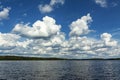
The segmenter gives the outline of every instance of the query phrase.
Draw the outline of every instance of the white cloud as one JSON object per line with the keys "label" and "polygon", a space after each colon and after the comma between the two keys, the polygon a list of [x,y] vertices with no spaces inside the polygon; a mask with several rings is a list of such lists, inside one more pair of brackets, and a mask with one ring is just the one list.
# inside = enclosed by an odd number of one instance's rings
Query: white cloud
{"label": "white cloud", "polygon": [[91,21],[92,23],[92,16],[91,18],[90,14],[86,14],[88,15],[81,17],[82,18],[78,19],[77,20],[72,22],[70,26],[71,32],[70,31],[70,36],[79,36],[82,35],[87,34],[92,30],[89,30],[89,25],[88,25]]}
{"label": "white cloud", "polygon": [[53,10],[52,6],[45,4],[47,5],[39,5],[39,10],[43,13],[48,13],[52,11],[53,11]]}
{"label": "white cloud", "polygon": [[38,7],[41,13],[48,13],[54,10],[54,7],[58,4],[59,4],[63,5],[65,1],[63,0],[51,0],[49,4],[44,4],[46,5],[40,4]]}
{"label": "white cloud", "polygon": [[95,3],[101,7],[105,8],[108,7],[114,7],[118,6],[118,3],[115,1],[109,2],[109,0],[94,0]]}
{"label": "white cloud", "polygon": [[[87,16],[84,16],[77,20],[72,22],[71,27],[70,25],[71,30],[69,39],[66,39],[64,33],[60,31],[61,26],[56,24],[56,23],[55,19],[52,18],[47,16],[42,18],[44,19],[42,20],[38,20],[31,26],[30,27],[27,23],[26,25],[22,24],[17,24],[12,31],[14,33],[0,33],[0,53],[4,53],[2,54],[8,53],[16,55],[38,56],[51,57],[55,57],[80,58],[100,58],[115,57],[120,56],[120,45],[116,43],[118,42],[117,41],[113,39],[111,34],[109,33],[105,33],[101,34],[99,39],[97,39],[90,37],[85,36],[84,34],[88,34],[90,30],[88,24],[89,23],[92,21],[92,18],[89,13]],[[73,29],[77,27],[79,30]],[[81,33],[78,32],[82,31],[81,32]]]}
{"label": "white cloud", "polygon": [[104,42],[106,46],[116,46],[117,45],[117,41],[113,40],[111,40],[112,35],[108,33],[103,33],[101,36],[101,37]]}
{"label": "white cloud", "polygon": [[8,33],[4,33],[6,34],[0,33],[0,51],[2,49],[3,50],[7,49],[5,50],[9,49],[8,50],[13,48],[16,47],[16,41],[21,37],[15,34]]}
{"label": "white cloud", "polygon": [[107,7],[107,0],[95,0],[95,3],[101,6],[102,7]]}
{"label": "white cloud", "polygon": [[13,30],[12,31],[12,32],[17,33],[23,36],[31,38],[46,38],[51,37],[51,36],[56,34],[60,31],[61,25],[57,25],[55,20],[53,18],[46,16],[43,18],[43,21],[37,20],[32,26],[32,27],[27,24],[26,25],[22,24],[17,24]]}
{"label": "white cloud", "polygon": [[107,42],[110,41],[110,40],[112,36],[111,34],[107,33],[103,33],[101,36],[102,40]]}
{"label": "white cloud", "polygon": [[62,4],[63,5],[65,1],[66,0],[51,0],[50,3],[51,6],[54,5],[58,4]]}
{"label": "white cloud", "polygon": [[9,12],[11,8],[4,8],[2,9],[4,10],[0,11],[0,20],[7,19],[9,15]]}

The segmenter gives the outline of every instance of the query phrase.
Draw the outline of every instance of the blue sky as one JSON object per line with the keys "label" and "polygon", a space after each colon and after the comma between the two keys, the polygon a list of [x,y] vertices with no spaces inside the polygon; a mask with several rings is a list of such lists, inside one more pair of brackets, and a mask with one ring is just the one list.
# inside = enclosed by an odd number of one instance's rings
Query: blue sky
{"label": "blue sky", "polygon": [[[49,57],[53,56],[58,57],[64,57],[79,58],[100,57],[115,57],[119,55],[120,51],[118,50],[119,48],[120,24],[120,1],[116,0],[86,0],[88,1],[82,0],[32,0],[26,1],[28,0],[0,0],[0,33],[1,31],[0,37],[1,35],[0,51],[1,55],[29,55],[33,56],[37,55],[41,56],[45,56],[47,55]],[[47,47],[43,45],[37,45],[37,44],[46,43],[50,41],[51,42],[52,41],[57,43],[55,44],[51,43],[47,48],[51,50],[48,51],[44,49],[43,50],[43,46],[45,49]],[[85,44],[81,41],[84,39],[91,43]],[[114,49],[111,53],[105,52],[110,49]],[[94,47],[94,51],[91,46],[97,46],[99,45],[103,45],[100,47]],[[43,26],[41,22],[45,22]],[[42,50],[46,51],[46,54],[44,51],[42,54]],[[44,25],[48,26],[45,29]],[[89,50],[86,48],[90,47],[90,49]],[[36,27],[38,29],[38,33],[36,29]],[[9,42],[9,38],[11,41],[13,42]],[[103,55],[102,55],[98,53],[103,53]],[[46,23],[47,19],[49,22]],[[8,38],[8,39],[3,38],[5,37]],[[68,46],[67,47],[68,44],[72,44]],[[7,43],[11,43],[12,44],[7,44]],[[67,54],[62,54],[62,53],[66,53]],[[53,28],[55,25],[55,29]],[[17,38],[13,38],[13,36],[15,37]],[[64,43],[64,47],[63,49],[63,45]],[[76,44],[80,44],[76,46]],[[39,49],[41,49],[41,53],[40,51]],[[35,26],[32,25],[35,24]],[[45,30],[46,32],[43,31]],[[54,32],[49,32],[52,31]],[[26,45],[21,45],[24,44]]]}

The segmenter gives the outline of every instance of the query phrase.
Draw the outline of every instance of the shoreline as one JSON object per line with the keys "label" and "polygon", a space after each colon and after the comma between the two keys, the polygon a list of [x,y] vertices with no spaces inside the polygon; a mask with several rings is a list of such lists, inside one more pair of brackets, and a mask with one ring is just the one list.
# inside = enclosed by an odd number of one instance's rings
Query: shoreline
{"label": "shoreline", "polygon": [[45,58],[41,57],[31,57],[17,56],[0,56],[0,61],[4,61],[2,60],[9,61],[7,60],[15,61],[19,60],[20,61],[24,60],[28,61],[32,60],[30,61],[35,60],[33,61],[45,60],[52,60],[50,61],[55,60],[74,60],[78,61],[83,60],[120,60],[120,58],[106,58],[108,59],[101,58],[97,58],[83,59],[73,59],[63,58],[49,57],[43,57]]}

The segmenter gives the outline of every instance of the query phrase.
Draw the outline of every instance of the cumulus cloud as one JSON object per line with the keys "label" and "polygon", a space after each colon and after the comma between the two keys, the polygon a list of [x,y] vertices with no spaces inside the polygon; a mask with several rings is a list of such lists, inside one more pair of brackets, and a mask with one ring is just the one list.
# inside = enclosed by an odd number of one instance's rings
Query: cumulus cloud
{"label": "cumulus cloud", "polygon": [[107,0],[95,0],[95,3],[101,6],[102,7],[107,7]]}
{"label": "cumulus cloud", "polygon": [[77,21],[73,21],[70,25],[71,33],[70,31],[70,36],[79,36],[82,35],[87,34],[92,30],[89,30],[89,25],[88,25],[91,21],[92,23],[92,16],[91,18],[90,14],[85,15],[87,16],[80,17],[82,18],[75,20]]}
{"label": "cumulus cloud", "polygon": [[52,36],[53,35],[58,34],[56,33],[60,32],[61,25],[57,25],[55,20],[53,18],[46,16],[42,18],[44,19],[41,21],[42,20],[37,20],[32,26],[32,27],[27,24],[26,25],[22,24],[17,24],[13,30],[12,31],[13,33],[17,33],[21,35],[22,36],[28,37],[31,38],[47,38]]}
{"label": "cumulus cloud", "polygon": [[111,40],[112,35],[108,33],[103,33],[101,36],[101,38],[104,42],[106,46],[116,46],[117,45],[117,41],[113,40]]}
{"label": "cumulus cloud", "polygon": [[65,1],[63,0],[51,0],[49,4],[44,4],[46,5],[40,4],[38,7],[41,13],[48,13],[54,10],[54,7],[58,4],[59,4],[63,5]]}
{"label": "cumulus cloud", "polygon": [[52,18],[47,16],[43,17],[43,19],[42,20],[38,20],[30,26],[27,24],[17,24],[12,31],[12,33],[0,33],[0,53],[10,53],[16,55],[38,56],[47,57],[55,57],[80,58],[99,58],[118,57],[116,56],[120,55],[120,47],[118,43],[112,36],[110,33],[102,33],[99,37],[101,38],[97,39],[92,37],[88,37],[88,36],[84,34],[88,34],[91,30],[89,28],[89,23],[93,22],[92,21],[92,18],[89,13],[87,15],[80,18],[70,24],[70,29],[71,29],[70,33],[70,37],[67,39],[66,40],[65,33],[60,31],[61,26],[56,24],[56,23],[55,19]]}
{"label": "cumulus cloud", "polygon": [[2,12],[1,10],[0,13],[0,20],[7,19],[9,15],[9,12],[11,8],[7,7],[8,8],[3,8]]}
{"label": "cumulus cloud", "polygon": [[0,33],[0,50],[4,50],[13,49],[16,45],[16,41],[21,37],[15,34],[8,33],[2,34],[4,33]]}

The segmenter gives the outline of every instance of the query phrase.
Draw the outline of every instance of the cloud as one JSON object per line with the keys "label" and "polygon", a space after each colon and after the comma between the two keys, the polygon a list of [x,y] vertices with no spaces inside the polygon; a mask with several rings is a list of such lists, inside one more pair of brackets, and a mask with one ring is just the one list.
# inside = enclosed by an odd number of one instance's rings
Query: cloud
{"label": "cloud", "polygon": [[80,17],[82,18],[75,20],[77,21],[73,21],[70,25],[71,33],[70,31],[70,36],[78,36],[87,34],[92,30],[89,30],[89,25],[88,25],[91,21],[92,23],[92,19],[90,15],[90,14],[85,15],[87,16]]}
{"label": "cloud", "polygon": [[101,6],[102,7],[107,7],[107,0],[95,0],[95,3]]}
{"label": "cloud", "polygon": [[95,3],[101,7],[105,8],[110,7],[114,7],[118,6],[118,3],[115,1],[110,2],[109,0],[94,0]]}
{"label": "cloud", "polygon": [[0,50],[8,50],[12,49],[16,47],[16,41],[21,37],[15,34],[7,33],[2,34],[4,33],[0,33]]}
{"label": "cloud", "polygon": [[[77,55],[77,57],[82,58],[86,58],[84,57],[89,58],[90,56],[90,58],[94,57],[94,58],[98,57],[99,58],[104,58],[112,56],[118,55],[118,54],[120,51],[118,51],[118,49],[119,45],[117,45],[117,41],[111,39],[112,36],[110,35],[112,34],[105,33],[101,34],[101,38],[102,39],[98,40],[94,38],[88,38],[87,36],[79,37],[71,37],[68,41],[66,45],[68,45],[64,48],[66,48],[65,51],[62,52],[66,52],[67,55],[71,54],[74,58],[74,55]],[[116,53],[116,49],[118,52],[117,53],[117,54]]]}
{"label": "cloud", "polygon": [[118,28],[116,29],[111,31],[113,37],[117,37],[119,40],[120,32],[120,28]]}
{"label": "cloud", "polygon": [[38,7],[41,13],[48,13],[53,11],[55,6],[58,4],[59,4],[63,5],[65,1],[63,0],[51,0],[49,4],[44,4],[46,5],[40,4]]}
{"label": "cloud", "polygon": [[9,11],[12,9],[8,7],[7,8],[3,8],[2,12],[1,10],[0,13],[0,20],[7,19],[9,15]]}
{"label": "cloud", "polygon": [[42,18],[44,19],[41,21],[42,20],[37,20],[32,26],[32,27],[27,24],[23,25],[25,24],[17,24],[12,31],[14,33],[20,34],[22,36],[30,38],[46,38],[51,37],[51,36],[56,34],[60,31],[61,25],[57,25],[55,20],[53,18],[46,16]]}
{"label": "cloud", "polygon": [[47,5],[39,5],[39,10],[43,13],[48,13],[54,10],[53,9],[50,5],[45,4]]}
{"label": "cloud", "polygon": [[116,46],[117,45],[117,41],[113,40],[111,40],[112,35],[107,33],[103,33],[101,36],[101,38],[104,42],[106,46]]}
{"label": "cloud", "polygon": [[54,6],[54,5],[58,4],[62,4],[63,5],[65,1],[66,0],[51,0],[50,3],[50,5]]}
{"label": "cloud", "polygon": [[[60,30],[61,26],[56,24],[56,20],[51,17],[45,16],[42,20],[38,20],[30,26],[27,24],[18,24],[13,28],[12,33],[0,33],[0,53],[5,54],[10,53],[8,54],[20,55],[33,56],[50,57],[54,57],[73,58],[101,58],[116,57],[120,55],[120,46],[116,40],[112,38],[112,36],[111,34],[106,32],[101,34],[98,39],[92,37],[88,37],[88,36],[84,34],[88,34],[91,30],[89,28],[89,23],[93,22],[92,21],[92,18],[89,13],[87,15],[80,18],[70,24],[70,29],[71,29],[69,38],[67,40],[65,36],[66,34]],[[75,29],[76,28],[78,29]]]}

